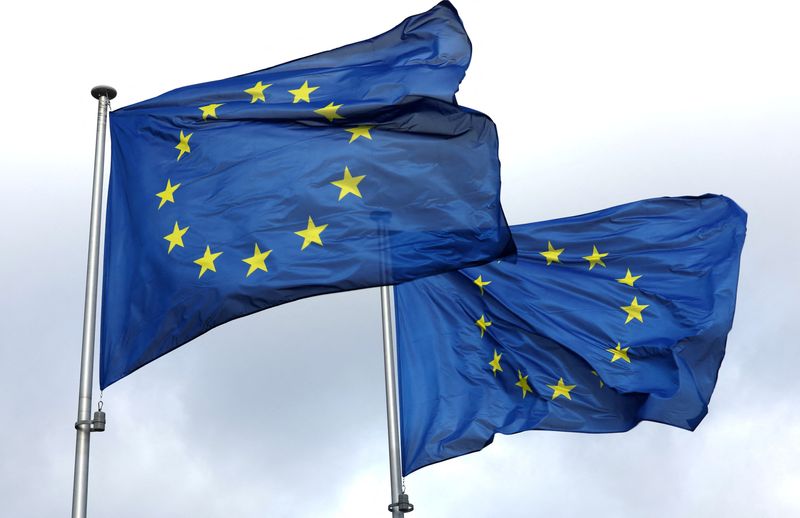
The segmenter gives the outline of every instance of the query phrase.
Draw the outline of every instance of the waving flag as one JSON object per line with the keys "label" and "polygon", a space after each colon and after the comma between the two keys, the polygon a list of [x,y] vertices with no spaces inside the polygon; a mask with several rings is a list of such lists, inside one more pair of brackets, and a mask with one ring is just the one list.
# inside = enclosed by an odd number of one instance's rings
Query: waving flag
{"label": "waving flag", "polygon": [[729,198],[707,195],[702,197],[668,198],[646,200],[580,216],[511,227],[518,250],[517,263],[497,261],[482,266],[425,278],[395,287],[403,467],[405,475],[425,465],[482,449],[498,433],[509,434],[532,429],[589,432],[621,432],[646,419],[693,430],[706,414],[733,319],[740,257],[745,235],[746,214]]}
{"label": "waving flag", "polygon": [[100,377],[102,388],[221,323],[264,309],[307,296],[401,282],[484,262],[514,250],[499,201],[499,167],[495,126],[487,116],[456,105],[453,98],[470,60],[471,46],[455,10],[446,2],[373,39],[242,76],[180,88],[150,100],[116,110],[111,115],[112,158],[105,247]]}

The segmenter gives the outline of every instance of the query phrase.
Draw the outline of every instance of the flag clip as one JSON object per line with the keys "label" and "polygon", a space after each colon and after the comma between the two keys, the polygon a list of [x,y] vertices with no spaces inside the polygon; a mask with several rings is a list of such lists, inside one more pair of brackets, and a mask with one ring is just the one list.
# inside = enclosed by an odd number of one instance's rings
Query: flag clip
{"label": "flag clip", "polygon": [[98,410],[95,412],[92,420],[80,420],[75,423],[75,429],[80,430],[85,425],[89,425],[89,432],[104,432],[106,424],[106,414],[102,411],[103,403],[101,400],[98,404]]}
{"label": "flag clip", "polygon": [[388,507],[388,511],[392,512],[396,510],[400,511],[401,513],[405,513],[410,512],[414,510],[414,506],[409,502],[409,498],[407,494],[401,493],[399,496],[399,501],[391,504]]}

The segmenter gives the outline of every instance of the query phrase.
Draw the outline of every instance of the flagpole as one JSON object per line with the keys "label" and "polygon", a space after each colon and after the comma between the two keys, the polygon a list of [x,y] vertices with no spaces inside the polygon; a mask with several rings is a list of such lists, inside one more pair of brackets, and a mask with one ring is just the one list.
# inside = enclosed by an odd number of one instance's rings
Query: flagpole
{"label": "flagpole", "polygon": [[403,513],[413,511],[414,507],[409,502],[408,497],[404,492],[401,465],[401,454],[399,424],[399,416],[397,400],[396,356],[394,342],[394,328],[392,316],[392,288],[388,286],[380,286],[381,300],[384,355],[384,359],[389,453],[391,493],[392,503],[387,507],[392,513],[392,518],[402,518]]}
{"label": "flagpole", "polygon": [[94,423],[90,414],[91,410],[96,316],[101,213],[102,207],[103,177],[105,141],[109,101],[116,96],[116,90],[108,86],[97,86],[91,90],[92,96],[98,100],[98,108],[89,237],[85,298],[77,422],[75,423],[76,435],[72,512],[72,518],[86,518],[87,504],[90,434],[93,430],[102,431],[101,422]]}

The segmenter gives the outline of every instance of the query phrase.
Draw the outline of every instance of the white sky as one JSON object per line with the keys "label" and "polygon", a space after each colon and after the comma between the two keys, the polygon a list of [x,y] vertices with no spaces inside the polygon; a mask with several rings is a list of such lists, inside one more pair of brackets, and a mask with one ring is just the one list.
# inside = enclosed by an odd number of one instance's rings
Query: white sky
{"label": "white sky", "polygon": [[[405,481],[418,518],[518,516],[613,517],[800,516],[800,379],[797,375],[796,300],[800,283],[796,209],[800,167],[800,8],[795,2],[614,2],[461,2],[456,3],[474,45],[473,61],[458,97],[460,103],[489,114],[500,128],[504,207],[512,224],[572,215],[653,196],[722,192],[750,213],[735,323],[709,416],[695,433],[647,423],[626,434],[600,435],[534,432],[499,438],[484,451],[423,469]],[[96,102],[88,94],[93,85],[106,82],[120,90],[114,108],[142,100],[176,87],[252,71],[379,34],[433,5],[430,1],[383,2],[36,2],[5,6],[0,42],[3,75],[0,135],[0,413],[0,515],[51,517],[69,513]],[[89,503],[90,517],[388,517],[389,490],[378,291],[366,290],[300,301],[222,326],[109,388],[105,395],[109,431],[92,436]]]}

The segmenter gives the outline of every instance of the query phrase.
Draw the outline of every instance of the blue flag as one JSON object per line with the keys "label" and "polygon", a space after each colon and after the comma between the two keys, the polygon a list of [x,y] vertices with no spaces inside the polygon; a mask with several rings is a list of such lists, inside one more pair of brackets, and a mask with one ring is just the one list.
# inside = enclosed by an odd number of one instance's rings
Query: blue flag
{"label": "blue flag", "polygon": [[646,200],[580,216],[511,227],[518,250],[517,262],[496,261],[482,266],[425,278],[395,287],[403,470],[406,475],[426,465],[482,449],[498,433],[509,434],[531,429],[588,432],[622,432],[645,419],[693,430],[706,414],[733,319],[740,256],[745,236],[746,215],[730,198],[708,195],[700,197],[666,198]]}
{"label": "blue flag", "polygon": [[312,295],[395,283],[476,264],[513,252],[513,243],[499,202],[499,167],[496,128],[487,116],[458,106],[453,98],[470,60],[471,46],[453,6],[443,3],[426,13],[408,18],[396,28],[373,39],[242,76],[180,88],[150,100],[115,110],[111,115],[112,158],[105,242],[100,381],[102,388],[221,323],[267,308]]}

